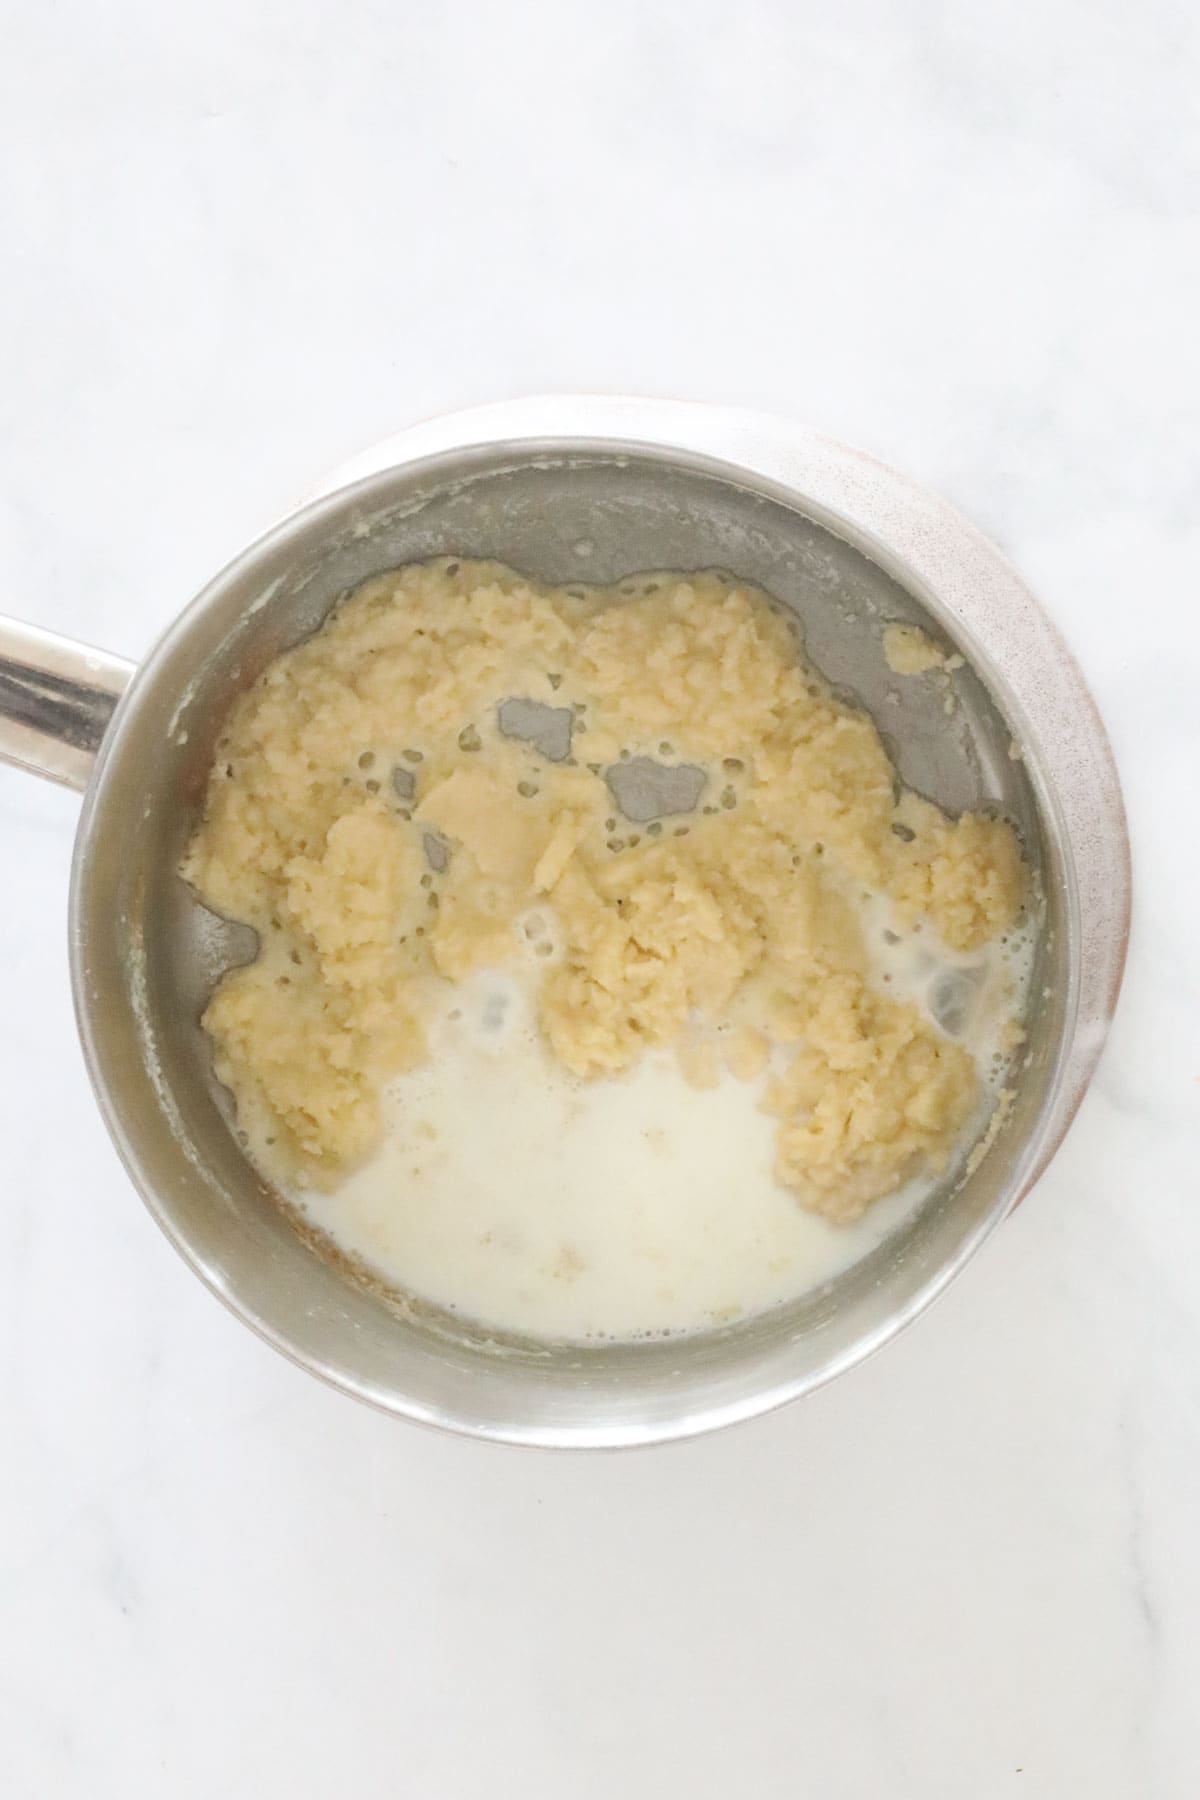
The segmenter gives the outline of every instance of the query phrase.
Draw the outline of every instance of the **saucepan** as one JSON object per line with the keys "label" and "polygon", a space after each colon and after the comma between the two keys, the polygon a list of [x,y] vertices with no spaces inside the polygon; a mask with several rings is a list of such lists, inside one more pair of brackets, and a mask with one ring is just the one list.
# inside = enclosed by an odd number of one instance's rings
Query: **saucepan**
{"label": "saucepan", "polygon": [[[759,1413],[810,1391],[887,1343],[943,1290],[1045,1168],[1069,1125],[1095,1065],[1119,989],[1131,905],[1128,846],[1118,779],[1101,721],[1072,655],[1001,554],[944,501],[865,455],[777,420],[678,403],[562,396],[490,407],[421,425],[370,452],[235,558],[184,611],[139,667],[14,622],[0,620],[0,757],[84,791],[69,901],[69,948],[79,1029],[94,1090],[120,1155],[153,1215],[195,1271],[235,1314],[306,1370],[391,1413],[488,1438],[549,1446],[618,1446],[681,1437]],[[539,579],[615,581],[634,570],[718,566],[761,585],[799,614],[808,654],[828,679],[874,715],[905,782],[950,810],[997,807],[1016,823],[1033,870],[1040,926],[1033,995],[1010,1108],[990,1146],[857,1265],[776,1310],[684,1338],[582,1347],[495,1333],[383,1289],[304,1233],[242,1151],[228,1097],[215,1081],[200,1014],[221,972],[254,953],[253,935],[203,909],[177,874],[227,709],[272,658],[316,629],[337,599],[372,572],[443,554],[495,557]],[[896,680],[881,647],[886,623],[928,626],[964,656],[952,717],[936,684]]]}

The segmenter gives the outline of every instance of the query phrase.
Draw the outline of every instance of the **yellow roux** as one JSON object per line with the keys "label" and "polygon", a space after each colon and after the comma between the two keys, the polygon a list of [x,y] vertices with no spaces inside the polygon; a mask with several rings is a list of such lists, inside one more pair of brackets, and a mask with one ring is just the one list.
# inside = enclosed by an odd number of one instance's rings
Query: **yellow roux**
{"label": "yellow roux", "polygon": [[335,1242],[371,1263],[390,1283],[502,1328],[571,1337],[683,1331],[765,1307],[833,1274],[881,1238],[986,1119],[1011,1044],[1026,971],[1025,867],[1010,826],[976,814],[954,819],[900,786],[870,718],[837,700],[802,660],[793,626],[761,591],[717,574],[640,576],[611,590],[541,587],[498,565],[444,559],[378,576],[342,603],[319,633],[272,664],[232,712],[184,872],[206,903],[260,931],[259,960],[222,981],[203,1020],[253,1156]]}

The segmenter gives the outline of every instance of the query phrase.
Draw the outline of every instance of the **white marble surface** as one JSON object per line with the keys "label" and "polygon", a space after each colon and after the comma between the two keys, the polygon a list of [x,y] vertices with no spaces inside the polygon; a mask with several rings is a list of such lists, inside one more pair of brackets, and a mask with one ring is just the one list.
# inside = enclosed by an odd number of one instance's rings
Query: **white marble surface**
{"label": "white marble surface", "polygon": [[0,569],[7,608],[136,655],[215,566],[331,463],[425,412],[532,389],[585,388],[683,394],[787,412],[872,449],[949,493],[1005,545],[1071,636],[1107,715],[1127,786],[1138,877],[1137,924],[1125,997],[1102,1073],[1050,1175],[949,1297],[884,1357],[805,1405],[720,1438],[662,1451],[584,1460],[487,1448],[406,1429],[325,1391],[260,1345],[199,1288],[141,1210],[92,1109],[72,1026],[63,939],[74,799],[0,771],[0,1120],[0,1792],[14,1800],[409,1795],[435,1800],[737,1794],[838,1800],[1183,1799],[1196,1792],[1200,1585],[1200,951],[1196,931],[1200,691],[1197,24],[1185,0],[1064,0],[1007,8],[899,0],[391,5],[364,0],[139,0],[35,7],[8,0],[0,78]]}

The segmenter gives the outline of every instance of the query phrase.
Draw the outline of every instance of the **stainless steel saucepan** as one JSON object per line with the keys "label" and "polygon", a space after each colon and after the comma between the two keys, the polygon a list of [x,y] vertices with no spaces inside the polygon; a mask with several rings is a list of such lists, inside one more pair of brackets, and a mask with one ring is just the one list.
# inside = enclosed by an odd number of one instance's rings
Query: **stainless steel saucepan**
{"label": "stainless steel saucepan", "polygon": [[[947,504],[870,458],[800,429],[754,416],[672,403],[563,397],[501,405],[420,426],[374,451],[242,553],[195,599],[139,668],[30,628],[0,620],[0,757],[84,791],[70,890],[70,954],[79,1027],[94,1089],[120,1154],[152,1213],[194,1269],[238,1316],[303,1367],[384,1410],[480,1436],[551,1446],[616,1446],[679,1437],[753,1415],[810,1390],[886,1343],[942,1290],[1042,1171],[1065,1133],[1097,1059],[1120,984],[1130,905],[1128,848],[1118,781],[1102,725],[1071,655],[1000,553]],[[545,581],[615,580],[636,569],[720,566],[761,584],[799,613],[808,653],[830,681],[872,711],[906,782],[951,809],[998,806],[1018,823],[1046,908],[1027,1041],[1010,1116],[973,1173],[944,1185],[907,1225],[833,1283],[774,1311],[683,1340],[579,1348],[502,1337],[374,1289],[300,1236],[243,1153],[198,1020],[214,981],[254,943],[198,906],[175,871],[201,804],[213,749],[230,702],[281,651],[315,630],[339,595],[374,571],[441,553],[495,557]],[[926,623],[966,657],[952,717],[934,683],[896,680],[882,655],[882,626],[892,621]]]}

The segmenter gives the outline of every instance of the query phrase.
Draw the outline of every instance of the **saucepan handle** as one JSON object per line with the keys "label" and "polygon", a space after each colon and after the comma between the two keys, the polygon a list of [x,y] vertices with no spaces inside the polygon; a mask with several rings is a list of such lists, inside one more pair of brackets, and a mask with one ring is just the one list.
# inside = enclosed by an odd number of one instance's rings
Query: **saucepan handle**
{"label": "saucepan handle", "polygon": [[116,704],[135,671],[133,663],[50,632],[0,615],[0,760],[82,792],[87,785],[92,766]]}

